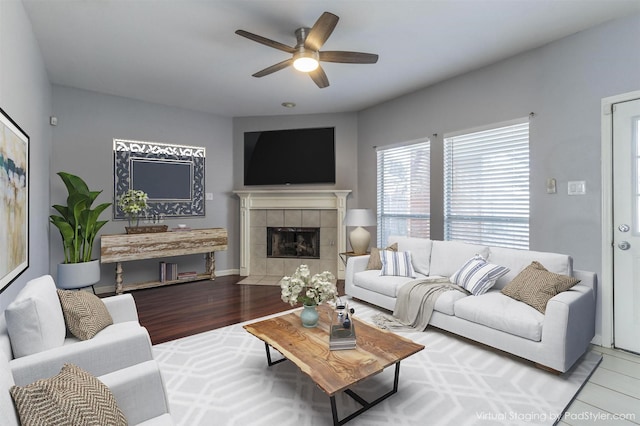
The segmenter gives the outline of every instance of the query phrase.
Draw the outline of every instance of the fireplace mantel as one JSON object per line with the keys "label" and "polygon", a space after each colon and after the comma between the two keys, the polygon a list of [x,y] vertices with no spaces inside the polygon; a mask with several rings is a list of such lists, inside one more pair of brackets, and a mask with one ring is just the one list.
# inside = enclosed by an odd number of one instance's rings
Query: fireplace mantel
{"label": "fireplace mantel", "polygon": [[[251,210],[268,209],[336,210],[338,219],[344,217],[346,210],[346,198],[353,191],[349,190],[239,190],[234,192],[240,199],[240,275],[249,277],[250,273]],[[337,226],[338,231],[336,248],[337,253],[346,252],[346,231],[344,226]],[[337,269],[339,280],[344,278],[344,266],[338,255]]]}

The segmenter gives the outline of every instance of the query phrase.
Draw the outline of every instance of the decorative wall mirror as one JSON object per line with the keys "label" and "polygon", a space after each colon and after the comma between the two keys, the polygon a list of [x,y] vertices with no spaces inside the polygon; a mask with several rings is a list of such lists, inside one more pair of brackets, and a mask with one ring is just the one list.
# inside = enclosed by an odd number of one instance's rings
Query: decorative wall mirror
{"label": "decorative wall mirror", "polygon": [[126,219],[126,215],[118,205],[118,200],[129,189],[142,190],[148,194],[148,208],[145,215],[150,218],[205,216],[204,190],[205,172],[205,148],[161,143],[114,139],[114,219]]}

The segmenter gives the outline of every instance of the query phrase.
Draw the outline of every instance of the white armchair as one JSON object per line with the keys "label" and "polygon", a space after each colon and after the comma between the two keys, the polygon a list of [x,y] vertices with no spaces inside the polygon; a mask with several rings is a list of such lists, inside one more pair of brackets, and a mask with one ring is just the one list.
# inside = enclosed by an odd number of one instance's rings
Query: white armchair
{"label": "white armchair", "polygon": [[[16,385],[25,385],[39,379],[57,375],[65,363],[75,364],[95,376],[99,376],[153,359],[150,339],[147,330],[139,324],[136,306],[133,297],[129,294],[110,297],[102,299],[113,320],[113,324],[100,331],[91,339],[82,341],[72,336],[66,336],[66,330],[53,278],[47,275],[30,281],[15,299],[20,305],[33,304],[35,309],[23,309],[17,314],[10,305],[0,317],[0,355],[7,359]],[[34,328],[37,332],[35,340],[42,335],[42,347],[35,351],[32,342],[19,341],[30,339],[24,336],[34,335]],[[6,316],[10,316],[12,323],[8,329]],[[45,312],[47,315],[36,315],[29,312]],[[29,344],[28,351],[22,349]],[[17,323],[24,322],[23,328]]]}
{"label": "white armchair", "polygon": [[[98,377],[112,392],[120,409],[127,419],[129,425],[158,426],[169,426],[175,424],[169,412],[169,407],[161,374],[155,361],[147,361],[142,363]],[[9,390],[15,384],[7,360],[0,356],[0,424],[4,426],[19,426],[20,424]]]}

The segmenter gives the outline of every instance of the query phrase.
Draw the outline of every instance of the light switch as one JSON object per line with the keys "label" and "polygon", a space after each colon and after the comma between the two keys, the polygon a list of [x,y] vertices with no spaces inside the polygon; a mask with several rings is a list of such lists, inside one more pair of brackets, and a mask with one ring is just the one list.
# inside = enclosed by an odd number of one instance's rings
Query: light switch
{"label": "light switch", "polygon": [[568,184],[568,195],[585,195],[586,191],[586,182],[584,181],[569,181]]}
{"label": "light switch", "polygon": [[205,193],[205,196],[206,200],[213,200],[213,193]]}
{"label": "light switch", "polygon": [[547,181],[546,186],[546,190],[548,194],[556,194],[557,192],[556,179],[554,178],[548,178]]}

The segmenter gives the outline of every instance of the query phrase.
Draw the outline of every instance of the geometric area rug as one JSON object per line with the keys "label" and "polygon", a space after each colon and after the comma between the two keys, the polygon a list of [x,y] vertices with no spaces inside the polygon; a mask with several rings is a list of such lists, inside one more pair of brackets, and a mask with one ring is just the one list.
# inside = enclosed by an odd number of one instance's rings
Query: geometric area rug
{"label": "geometric area rug", "polygon": [[[536,368],[533,364],[429,327],[425,332],[397,332],[427,348],[401,361],[398,393],[347,423],[354,426],[489,425],[555,425],[602,359],[598,353],[589,352],[567,373],[556,375]],[[153,351],[166,385],[171,413],[177,424],[186,426],[205,425],[237,426],[256,425],[326,426],[333,424],[329,398],[309,378],[289,361],[268,367],[263,342],[242,329],[242,323],[155,345]],[[370,402],[393,387],[393,367],[352,388]],[[339,419],[360,408],[348,395],[336,394]],[[370,322],[377,310],[371,306],[349,301],[359,319]],[[273,351],[273,360],[280,356]]]}

